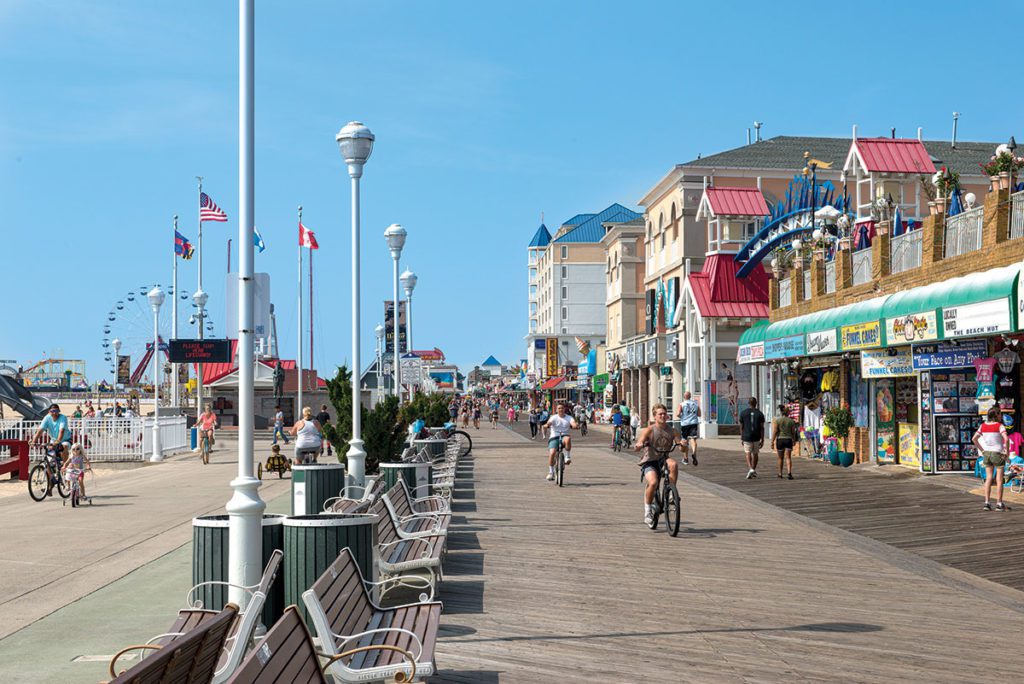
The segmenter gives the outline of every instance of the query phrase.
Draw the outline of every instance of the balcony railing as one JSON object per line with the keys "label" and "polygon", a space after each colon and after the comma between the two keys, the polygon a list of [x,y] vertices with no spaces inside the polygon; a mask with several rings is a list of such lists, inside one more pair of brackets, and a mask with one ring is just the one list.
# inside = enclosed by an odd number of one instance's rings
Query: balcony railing
{"label": "balcony railing", "polygon": [[982,232],[984,217],[984,207],[978,207],[963,212],[953,217],[947,217],[945,225],[944,240],[944,257],[948,258],[969,253],[980,249],[982,242]]}
{"label": "balcony railing", "polygon": [[835,261],[830,261],[825,263],[825,290],[826,294],[836,293],[836,265]]}
{"label": "balcony railing", "polygon": [[916,230],[891,238],[890,245],[890,273],[897,273],[919,267],[922,261],[922,230]]}
{"label": "balcony railing", "polygon": [[1024,190],[1011,194],[1011,218],[1008,239],[1014,239],[1024,237]]}
{"label": "balcony railing", "polygon": [[871,281],[872,277],[872,250],[868,248],[852,252],[852,284],[855,285],[863,284]]}
{"label": "balcony railing", "polygon": [[811,271],[808,269],[803,271],[803,300],[807,301],[812,298],[811,275]]}
{"label": "balcony railing", "polygon": [[792,303],[792,278],[785,278],[779,281],[779,308],[790,306]]}

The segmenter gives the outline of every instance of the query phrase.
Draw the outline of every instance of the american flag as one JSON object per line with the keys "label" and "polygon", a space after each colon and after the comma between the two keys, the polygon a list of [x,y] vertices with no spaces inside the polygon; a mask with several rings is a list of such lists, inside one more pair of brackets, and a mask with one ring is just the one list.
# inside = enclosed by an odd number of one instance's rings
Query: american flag
{"label": "american flag", "polygon": [[200,193],[200,222],[207,221],[226,222],[228,219],[226,213],[218,207],[206,193]]}

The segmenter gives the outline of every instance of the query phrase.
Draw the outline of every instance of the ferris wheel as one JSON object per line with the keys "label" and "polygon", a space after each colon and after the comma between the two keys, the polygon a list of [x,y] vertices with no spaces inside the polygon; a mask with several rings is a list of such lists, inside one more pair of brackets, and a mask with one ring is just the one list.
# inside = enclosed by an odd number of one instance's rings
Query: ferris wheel
{"label": "ferris wheel", "polygon": [[[130,366],[130,386],[152,382],[153,313],[147,295],[154,285],[147,285],[131,289],[111,306],[103,322],[101,344],[111,382],[116,382],[115,354],[128,358]],[[196,307],[192,302],[190,293],[180,289],[166,288],[166,300],[159,310],[158,323],[161,343],[160,354],[166,362],[166,341],[172,337],[172,297],[178,297],[178,336],[190,337],[197,336],[195,313]],[[211,336],[215,326],[206,308],[205,325],[206,336]],[[115,341],[119,342],[120,348],[116,349]],[[165,376],[160,382],[167,381]]]}

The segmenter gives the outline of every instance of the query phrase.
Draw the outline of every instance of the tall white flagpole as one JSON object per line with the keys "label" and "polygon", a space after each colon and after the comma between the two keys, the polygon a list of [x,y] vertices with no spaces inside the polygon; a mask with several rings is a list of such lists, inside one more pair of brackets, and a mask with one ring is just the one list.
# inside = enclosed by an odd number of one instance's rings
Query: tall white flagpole
{"label": "tall white flagpole", "polygon": [[244,609],[250,597],[244,587],[258,584],[262,569],[262,515],[266,507],[259,494],[260,481],[254,477],[254,375],[255,371],[254,340],[254,198],[254,0],[239,0],[239,199],[240,203],[238,232],[239,260],[238,283],[238,340],[239,390],[238,470],[237,477],[230,483],[234,493],[226,507],[229,517],[229,600]]}
{"label": "tall white flagpole", "polygon": [[301,204],[298,208],[299,235],[298,248],[298,298],[297,317],[298,321],[297,332],[297,339],[298,343],[296,360],[297,378],[297,405],[295,409],[295,421],[299,420],[302,415],[302,373],[303,363],[302,350],[304,342],[302,329],[303,317],[302,295],[303,283],[302,271],[303,235],[301,226],[302,210]]}
{"label": "tall white flagpole", "polygon": [[[171,338],[175,340],[178,336],[178,283],[177,276],[179,255],[178,257],[176,250],[172,250],[173,265],[171,294],[172,300],[172,325]],[[177,364],[171,363],[171,371],[172,406],[177,410],[179,403],[179,394],[178,371]],[[175,233],[174,240],[175,246],[177,242],[178,215],[175,215],[173,220]]]}
{"label": "tall white flagpole", "polygon": [[[202,224],[201,214],[202,176],[197,176],[198,185],[197,204],[198,231],[197,235],[198,253],[198,284],[196,294],[201,300],[205,300],[205,294],[202,287],[203,271],[202,261],[203,253]],[[197,366],[197,381],[195,406],[197,423],[202,412],[203,384],[203,377],[204,365],[201,361]],[[198,339],[204,339],[205,321],[205,309],[201,306],[198,312]]]}

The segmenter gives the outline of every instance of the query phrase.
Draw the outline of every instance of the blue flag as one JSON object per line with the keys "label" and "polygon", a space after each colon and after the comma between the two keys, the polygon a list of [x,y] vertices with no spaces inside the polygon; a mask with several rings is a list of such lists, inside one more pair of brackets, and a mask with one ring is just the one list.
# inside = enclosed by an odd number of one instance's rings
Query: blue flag
{"label": "blue flag", "polygon": [[266,248],[265,243],[258,229],[254,225],[254,245],[261,254]]}
{"label": "blue flag", "polygon": [[903,227],[899,204],[895,208],[892,223],[892,236],[894,237],[903,234]]}
{"label": "blue flag", "polygon": [[948,217],[953,217],[963,212],[964,211],[962,203],[960,190],[958,186],[954,190],[951,195],[948,213]]}

